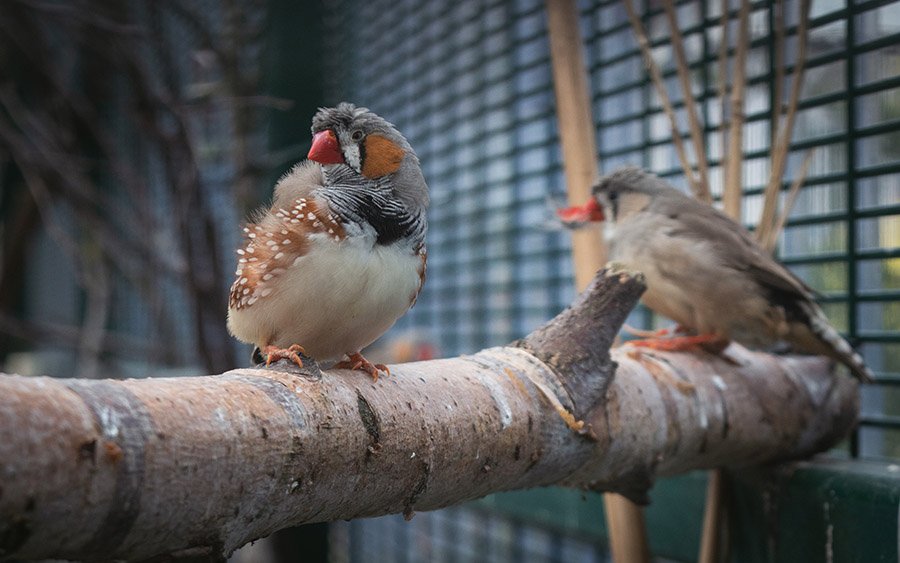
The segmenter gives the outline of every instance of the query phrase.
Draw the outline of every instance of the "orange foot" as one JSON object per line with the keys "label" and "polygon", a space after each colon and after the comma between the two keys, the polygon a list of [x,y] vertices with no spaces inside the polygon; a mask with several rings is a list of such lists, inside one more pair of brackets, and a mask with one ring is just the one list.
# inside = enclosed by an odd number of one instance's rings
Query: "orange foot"
{"label": "orange foot", "polygon": [[643,347],[666,351],[682,351],[702,349],[715,354],[718,354],[728,346],[729,342],[714,334],[700,334],[702,335],[678,336],[667,338],[653,338],[641,340],[633,340],[625,343],[630,346]]}
{"label": "orange foot", "polygon": [[639,329],[626,324],[621,327],[623,331],[631,335],[639,337],[642,339],[656,339],[682,333],[689,332],[689,329],[681,325],[677,325],[673,328],[663,328],[656,330],[649,330]]}
{"label": "orange foot", "polygon": [[303,368],[303,363],[298,353],[302,353],[305,354],[305,350],[300,345],[294,344],[285,349],[282,349],[272,345],[265,346],[262,352],[266,355],[266,366],[268,367],[273,361],[277,361],[281,359],[287,359],[292,361],[300,367]]}
{"label": "orange foot", "polygon": [[670,329],[664,328],[656,330],[649,330],[639,329],[626,324],[621,327],[623,331],[631,335],[644,339],[652,339],[664,337],[670,335]]}
{"label": "orange foot", "polygon": [[370,362],[358,352],[347,353],[348,359],[339,362],[332,367],[335,369],[340,369],[361,370],[366,372],[372,377],[374,381],[378,381],[379,371],[383,372],[387,375],[390,375],[390,370],[385,364],[374,364]]}

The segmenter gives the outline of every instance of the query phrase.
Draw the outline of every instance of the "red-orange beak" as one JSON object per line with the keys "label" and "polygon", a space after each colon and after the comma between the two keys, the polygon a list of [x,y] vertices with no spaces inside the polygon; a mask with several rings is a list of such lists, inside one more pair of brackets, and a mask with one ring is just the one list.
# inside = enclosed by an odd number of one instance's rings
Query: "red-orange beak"
{"label": "red-orange beak", "polygon": [[605,220],[602,206],[597,202],[596,198],[592,197],[584,205],[558,209],[556,213],[560,220],[568,226],[577,226],[592,222],[600,222]]}
{"label": "red-orange beak", "polygon": [[308,159],[324,164],[339,164],[345,162],[337,138],[332,130],[324,130],[314,134],[312,145],[308,155]]}

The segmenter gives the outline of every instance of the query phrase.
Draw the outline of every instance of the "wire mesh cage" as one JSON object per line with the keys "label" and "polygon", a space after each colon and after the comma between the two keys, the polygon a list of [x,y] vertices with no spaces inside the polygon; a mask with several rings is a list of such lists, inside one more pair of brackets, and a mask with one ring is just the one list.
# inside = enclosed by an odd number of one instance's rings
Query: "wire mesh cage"
{"label": "wire mesh cage", "polygon": [[[405,131],[419,155],[434,198],[429,219],[429,279],[417,305],[397,329],[426,333],[446,356],[467,353],[519,337],[563,308],[574,295],[569,237],[548,228],[548,199],[564,194],[544,3],[538,0],[496,2],[473,0],[449,4],[425,2],[358,2],[347,0],[329,5],[331,98],[354,100],[383,113]],[[896,128],[900,115],[900,2],[812,2],[804,79],[784,185],[797,175],[807,149],[813,149],[808,174],[776,252],[781,260],[818,292],[829,319],[858,346],[878,380],[863,390],[862,425],[848,447],[854,457],[892,459],[900,458],[900,403],[897,396],[900,353],[900,144]],[[623,4],[618,1],[581,1],[579,6],[592,88],[593,109],[601,169],[607,172],[623,164],[641,164],[685,190],[685,181],[671,142],[671,128],[647,73]],[[775,87],[775,9],[772,2],[752,4],[747,62],[746,121],[743,137],[743,222],[752,229],[759,216],[770,165],[773,100],[788,93]],[[692,87],[703,121],[713,195],[721,196],[721,108],[717,96],[717,53],[722,40],[721,1],[677,2],[677,16],[689,64]],[[651,43],[653,58],[661,68],[683,135],[688,131],[685,102],[678,86],[669,25],[659,2],[635,3]],[[799,2],[785,2],[785,76],[789,81],[796,69]],[[628,322],[645,328],[665,322],[639,308]],[[735,51],[737,2],[730,2],[729,52]],[[353,524],[352,533],[365,535],[365,525]]]}

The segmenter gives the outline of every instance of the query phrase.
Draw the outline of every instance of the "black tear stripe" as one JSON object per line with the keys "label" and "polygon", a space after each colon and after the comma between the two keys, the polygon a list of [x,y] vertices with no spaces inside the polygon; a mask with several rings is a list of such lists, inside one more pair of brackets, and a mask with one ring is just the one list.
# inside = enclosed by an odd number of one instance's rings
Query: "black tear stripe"
{"label": "black tear stripe", "polygon": [[[99,554],[112,555],[127,537],[140,511],[142,487],[145,469],[145,448],[148,438],[154,431],[152,420],[143,404],[129,389],[116,382],[67,380],[60,382],[79,396],[91,411],[104,441],[114,443],[122,452],[112,462],[116,469],[115,486],[107,514],[94,534],[81,548],[84,553],[95,557]],[[100,447],[96,455],[101,456],[97,463],[104,463],[105,447]]]}

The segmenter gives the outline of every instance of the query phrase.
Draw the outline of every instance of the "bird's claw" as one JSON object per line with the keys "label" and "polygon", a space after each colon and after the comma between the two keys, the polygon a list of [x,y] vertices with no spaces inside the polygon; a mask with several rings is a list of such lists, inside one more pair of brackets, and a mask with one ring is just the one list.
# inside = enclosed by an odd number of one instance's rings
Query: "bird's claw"
{"label": "bird's claw", "polygon": [[364,371],[372,377],[373,381],[377,381],[379,376],[379,372],[384,372],[385,375],[390,375],[390,370],[385,364],[373,364],[361,355],[359,352],[347,354],[348,360],[341,361],[334,365],[334,369],[347,369],[355,371],[359,370]]}
{"label": "bird's claw", "polygon": [[641,347],[664,351],[687,351],[700,349],[717,354],[726,348],[729,342],[714,334],[702,334],[700,335],[677,336],[665,338],[652,338],[637,340],[632,340],[625,343],[626,345],[636,347]]}
{"label": "bird's claw", "polygon": [[292,361],[300,368],[304,367],[299,354],[305,354],[303,347],[297,344],[294,344],[285,349],[279,348],[273,345],[266,346],[263,351],[266,356],[266,366],[268,367],[273,361],[277,361],[281,359],[286,359]]}
{"label": "bird's claw", "polygon": [[664,337],[670,335],[670,329],[664,328],[656,330],[646,330],[633,327],[627,324],[623,324],[622,327],[623,332],[624,332],[642,339],[651,339]]}

